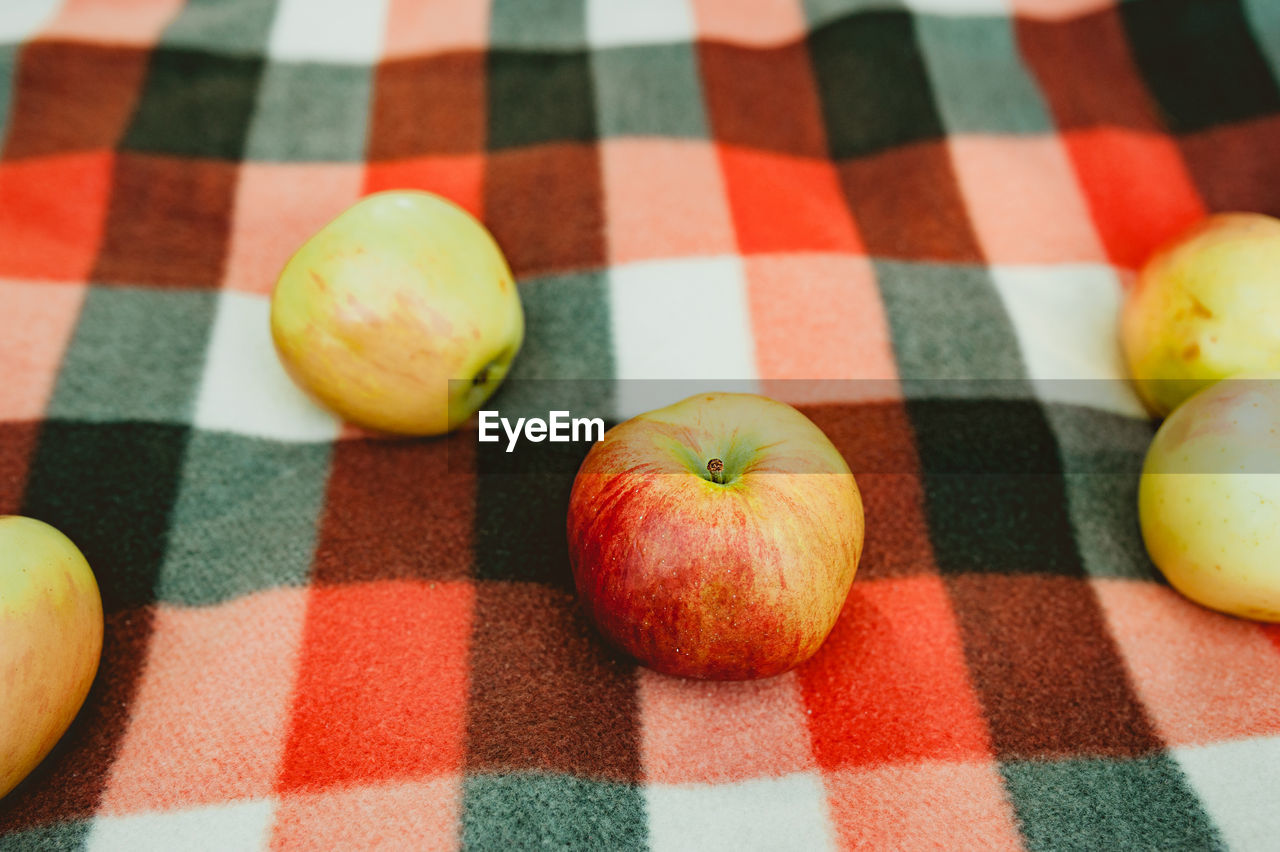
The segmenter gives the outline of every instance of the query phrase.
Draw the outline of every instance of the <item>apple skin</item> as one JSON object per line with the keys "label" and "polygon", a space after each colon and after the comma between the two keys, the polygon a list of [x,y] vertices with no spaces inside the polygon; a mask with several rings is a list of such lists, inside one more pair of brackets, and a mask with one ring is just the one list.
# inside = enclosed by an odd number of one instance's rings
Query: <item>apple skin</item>
{"label": "apple skin", "polygon": [[[609,430],[585,457],[572,488],[567,523],[568,546],[576,589],[589,616],[608,640],[658,672],[694,678],[738,680],[770,677],[793,668],[813,655],[832,629],[849,593],[863,545],[864,521],[860,491],[843,457],[818,427],[791,406],[751,394],[704,393],[632,419]],[[724,462],[723,484],[714,483],[706,467],[713,458]]]}
{"label": "apple skin", "polygon": [[375,193],[360,200],[310,238],[286,264],[276,284],[271,301],[271,333],[281,361],[293,380],[322,404],[355,424],[382,431],[413,435],[441,435],[466,421],[500,385],[523,342],[524,320],[518,289],[504,256],[488,231],[464,209],[432,193],[405,190]]}
{"label": "apple skin", "polygon": [[1280,372],[1246,374],[1215,384],[1184,402],[1163,422],[1147,452],[1139,487],[1139,514],[1143,538],[1152,560],[1174,588],[1187,597],[1211,609],[1255,620],[1280,622]]}
{"label": "apple skin", "polygon": [[1162,418],[1193,393],[1214,382],[1243,371],[1280,369],[1280,220],[1260,214],[1226,213],[1210,216],[1152,255],[1141,271],[1121,310],[1121,341],[1126,363],[1138,394],[1151,413]]}
{"label": "apple skin", "polygon": [[19,516],[0,516],[0,798],[9,792],[40,763],[66,731],[85,700],[98,668],[103,638],[103,611],[97,582],[82,554],[66,536],[45,522]]}

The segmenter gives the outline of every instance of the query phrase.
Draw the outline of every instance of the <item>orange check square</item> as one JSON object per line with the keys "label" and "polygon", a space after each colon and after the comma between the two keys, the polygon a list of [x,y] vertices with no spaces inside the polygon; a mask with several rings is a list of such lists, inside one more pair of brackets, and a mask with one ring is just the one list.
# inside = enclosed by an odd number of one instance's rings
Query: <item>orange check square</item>
{"label": "orange check square", "polygon": [[231,235],[224,285],[238,291],[269,295],[287,261],[304,242],[359,198],[363,173],[359,164],[320,164],[250,163],[241,166],[231,227]]}
{"label": "orange check square", "polygon": [[798,41],[804,36],[806,25],[804,10],[800,0],[692,0],[699,36],[703,39],[766,46]]}
{"label": "orange check square", "polygon": [[709,682],[670,677],[641,668],[639,691],[642,725],[642,750],[646,781],[671,784],[731,782],[763,777],[778,777],[814,768],[802,699],[794,673],[759,681],[733,682]]}
{"label": "orange check square", "polygon": [[1147,582],[1100,580],[1093,584],[1138,693],[1159,733],[1172,746],[1198,745],[1253,737],[1280,736],[1280,709],[1276,684],[1280,682],[1280,656],[1257,624],[1208,610],[1190,601],[1168,587]]}
{"label": "orange check square", "polygon": [[463,783],[458,775],[433,778],[354,786],[318,792],[303,792],[284,796],[277,807],[270,848],[282,850],[314,850],[318,852],[340,849],[384,849],[408,843],[416,850],[453,850],[457,848]]}
{"label": "orange check square", "polygon": [[199,804],[271,795],[288,723],[288,705],[301,639],[306,592],[281,588],[217,606],[200,608],[158,606],[145,666],[122,744],[114,761],[102,805],[104,812],[117,814],[190,807]]}
{"label": "orange check square", "polygon": [[0,384],[0,420],[36,420],[42,415],[52,393],[63,354],[72,335],[87,288],[82,284],[60,284],[33,282],[0,281],[0,303],[5,307],[0,313],[0,362],[5,365],[6,377]]}
{"label": "orange check square", "polygon": [[734,250],[733,232],[725,196],[724,182],[712,147],[704,142],[670,139],[627,139],[605,141],[602,155],[609,254],[614,262],[622,263],[643,260],[726,254]]}
{"label": "orange check square", "polygon": [[163,30],[182,9],[182,0],[130,0],[126,2],[103,3],[99,0],[67,0],[55,17],[41,32],[41,38],[48,40],[71,40],[142,46],[149,46],[155,43]]}
{"label": "orange check square", "polygon": [[975,232],[988,261],[994,264],[1096,262],[1106,258],[1073,170],[1060,140],[1054,137],[1034,138],[961,136],[949,140],[956,175]]}
{"label": "orange check square", "polygon": [[997,766],[993,763],[957,763],[928,761],[915,765],[893,765],[841,770],[824,775],[830,811],[842,849],[932,849],[941,838],[927,827],[947,826],[946,845],[953,849],[1018,850],[1025,848]]}
{"label": "orange check square", "polygon": [[897,377],[888,324],[871,263],[865,258],[828,254],[780,254],[747,257],[745,267],[758,373],[763,381],[778,383],[788,402],[805,402],[826,399],[849,401],[867,396],[897,397]]}

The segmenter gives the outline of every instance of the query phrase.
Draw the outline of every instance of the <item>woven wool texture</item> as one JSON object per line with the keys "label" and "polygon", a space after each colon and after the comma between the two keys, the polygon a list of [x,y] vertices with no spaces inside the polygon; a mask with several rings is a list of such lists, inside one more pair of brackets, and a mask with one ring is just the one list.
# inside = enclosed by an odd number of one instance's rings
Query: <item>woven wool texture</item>
{"label": "woven wool texture", "polygon": [[[0,511],[46,519],[79,543],[100,580],[107,616],[102,668],[82,713],[51,758],[0,805],[0,849],[939,849],[1275,849],[1280,832],[1280,630],[1215,614],[1177,596],[1148,562],[1136,525],[1136,475],[1153,428],[1122,378],[1115,312],[1149,251],[1210,211],[1280,212],[1280,6],[1269,0],[502,0],[422,3],[417,0],[28,0],[0,5]],[[280,268],[299,243],[365,193],[402,186],[431,189],[474,212],[495,234],[518,277],[528,332],[503,404],[560,407],[535,380],[577,380],[574,413],[623,420],[668,378],[745,385],[796,403],[831,436],[857,474],[867,509],[866,553],[843,616],[818,656],[796,671],[760,683],[701,683],[659,676],[609,649],[589,627],[571,588],[563,526],[572,470],[485,474],[471,433],[420,441],[364,435],[311,404],[285,377],[269,341],[268,298]]]}

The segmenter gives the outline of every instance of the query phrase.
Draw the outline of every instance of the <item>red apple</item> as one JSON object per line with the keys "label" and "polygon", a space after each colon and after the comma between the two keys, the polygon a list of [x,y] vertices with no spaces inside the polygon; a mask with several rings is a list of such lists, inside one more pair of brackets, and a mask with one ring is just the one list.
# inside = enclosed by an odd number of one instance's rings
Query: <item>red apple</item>
{"label": "red apple", "polygon": [[725,680],[761,678],[785,672],[812,656],[832,629],[848,595],[862,549],[864,522],[860,491],[844,459],[819,428],[792,407],[754,394],[701,394],[617,425],[591,448],[577,475],[570,499],[567,534],[575,585],[587,612],[607,639],[655,670],[681,676]]}
{"label": "red apple", "polygon": [[4,796],[41,762],[70,725],[86,697],[97,670],[103,635],[103,611],[96,579],[80,551],[65,535],[44,522],[20,516],[0,516],[0,797]]}

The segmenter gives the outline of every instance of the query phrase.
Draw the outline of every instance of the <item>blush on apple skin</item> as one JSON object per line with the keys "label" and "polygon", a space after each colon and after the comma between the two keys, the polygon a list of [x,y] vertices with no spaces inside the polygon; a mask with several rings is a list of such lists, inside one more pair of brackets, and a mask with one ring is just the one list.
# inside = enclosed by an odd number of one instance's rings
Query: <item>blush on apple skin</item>
{"label": "blush on apple skin", "polygon": [[[844,460],[818,428],[791,407],[751,394],[713,394],[698,396],[615,427],[589,452],[574,483],[567,528],[576,588],[587,612],[606,638],[653,669],[669,674],[705,679],[747,679],[769,677],[796,667],[815,653],[833,627],[853,581],[864,537],[861,496]],[[714,458],[725,462],[725,484],[714,483],[703,467]]]}

